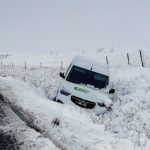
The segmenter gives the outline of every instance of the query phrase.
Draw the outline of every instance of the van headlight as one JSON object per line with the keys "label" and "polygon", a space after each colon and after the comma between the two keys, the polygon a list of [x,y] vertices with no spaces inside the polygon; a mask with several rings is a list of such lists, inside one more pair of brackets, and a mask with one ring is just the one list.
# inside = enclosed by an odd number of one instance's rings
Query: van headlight
{"label": "van headlight", "polygon": [[60,92],[62,94],[66,96],[67,96],[71,95],[70,91],[69,93],[62,85]]}

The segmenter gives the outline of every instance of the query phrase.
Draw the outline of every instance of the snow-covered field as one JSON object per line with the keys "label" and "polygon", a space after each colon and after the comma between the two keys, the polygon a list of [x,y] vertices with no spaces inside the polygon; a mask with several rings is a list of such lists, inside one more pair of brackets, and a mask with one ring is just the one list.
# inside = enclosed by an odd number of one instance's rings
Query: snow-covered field
{"label": "snow-covered field", "polygon": [[[13,107],[17,107],[21,112],[32,116],[33,120],[33,125],[35,126],[52,138],[54,143],[57,143],[63,145],[64,149],[75,150],[83,150],[87,149],[92,150],[98,150],[102,149],[110,150],[114,149],[119,150],[150,150],[150,83],[150,68],[145,68],[141,67],[141,63],[137,59],[133,59],[134,61],[133,65],[122,65],[123,67],[119,65],[110,68],[110,72],[111,80],[114,84],[116,91],[113,101],[113,107],[112,111],[100,116],[96,116],[95,114],[75,106],[62,105],[52,101],[52,97],[56,94],[57,89],[59,85],[60,79],[58,75],[61,68],[60,66],[61,60],[65,61],[67,66],[71,58],[76,54],[63,54],[56,57],[55,55],[45,56],[40,55],[36,56],[30,55],[32,57],[20,55],[13,55],[7,58],[2,59],[3,63],[0,68],[0,92],[7,97]],[[105,62],[106,53],[110,60],[112,55],[117,56],[122,56],[124,52],[121,53],[117,51],[117,52],[96,53],[88,52],[82,55],[91,55],[94,59],[102,58],[101,60]],[[144,57],[148,65],[149,59],[148,51],[144,52]],[[25,60],[30,67],[24,68],[24,64]],[[40,63],[42,60],[42,67],[36,65],[36,62]],[[126,57],[122,62],[118,61],[118,62],[127,64]],[[11,64],[14,66],[9,65],[5,67],[4,63]],[[115,64],[118,59],[111,61]],[[51,61],[51,65],[46,65]],[[58,59],[60,63],[56,63]],[[31,68],[35,66],[38,68]],[[134,52],[138,54],[138,51]],[[49,57],[52,59],[47,59]]]}
{"label": "snow-covered field", "polygon": [[106,55],[110,67],[117,67],[124,66],[128,66],[128,62],[127,55],[128,52],[130,66],[141,66],[141,59],[139,50],[141,50],[143,62],[146,67],[150,67],[150,50],[148,49],[143,48],[143,49],[129,49],[125,48],[123,49],[119,49],[115,48],[117,49],[101,49],[97,51],[87,51],[81,50],[83,51],[69,52],[65,52],[61,51],[55,52],[49,51],[51,52],[35,53],[18,53],[4,54],[0,54],[0,66],[9,66],[11,67],[16,66],[20,66],[26,68],[34,68],[53,67],[66,67],[70,62],[74,56],[79,55],[83,55],[88,56],[94,59],[106,64]]}

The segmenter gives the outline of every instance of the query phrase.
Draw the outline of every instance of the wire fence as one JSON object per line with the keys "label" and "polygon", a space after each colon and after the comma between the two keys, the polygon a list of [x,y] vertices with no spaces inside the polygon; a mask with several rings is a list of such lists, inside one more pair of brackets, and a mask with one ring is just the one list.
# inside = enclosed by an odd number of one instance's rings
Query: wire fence
{"label": "wire fence", "polygon": [[111,67],[118,67],[131,66],[135,66],[140,67],[138,66],[145,67],[150,67],[150,53],[140,50],[136,52],[134,52],[119,54],[115,55],[117,54],[111,54],[106,56],[106,63]]}
{"label": "wire fence", "polygon": [[[101,53],[96,53],[96,55],[92,55],[97,57],[94,59],[98,59],[107,64],[109,67],[114,68],[130,66],[135,66],[140,67],[138,66],[145,67],[150,67],[150,52],[146,51],[144,51],[140,50],[135,52],[119,53],[110,53],[107,55],[101,55]],[[69,65],[70,61],[62,60],[56,60],[52,61],[48,64],[42,63],[43,62],[39,62],[35,65],[33,65],[29,64],[26,60],[23,64],[23,61],[22,64],[18,65],[12,62],[9,62],[9,60],[6,64],[5,60],[1,59],[0,62],[0,67],[10,67],[12,68],[16,66],[23,67],[25,69],[29,68],[33,69],[40,68],[51,68],[60,67],[61,71],[62,70],[67,66]],[[4,57],[5,56],[1,57],[4,58]]]}

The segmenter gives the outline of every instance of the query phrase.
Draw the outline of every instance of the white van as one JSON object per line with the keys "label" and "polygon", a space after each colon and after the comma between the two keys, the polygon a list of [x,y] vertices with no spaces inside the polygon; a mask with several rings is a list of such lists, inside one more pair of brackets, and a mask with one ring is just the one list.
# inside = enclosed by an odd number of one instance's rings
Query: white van
{"label": "white van", "polygon": [[103,65],[89,58],[81,56],[76,56],[72,61],[70,65],[65,73],[61,72],[60,71],[60,75],[63,79],[58,90],[58,92],[55,100],[58,102],[66,104],[74,104],[79,106],[83,108],[90,109],[96,112],[96,114],[101,114],[111,109],[112,101],[113,100],[109,99],[108,93],[114,93],[114,89],[109,90],[109,70],[107,65]]}

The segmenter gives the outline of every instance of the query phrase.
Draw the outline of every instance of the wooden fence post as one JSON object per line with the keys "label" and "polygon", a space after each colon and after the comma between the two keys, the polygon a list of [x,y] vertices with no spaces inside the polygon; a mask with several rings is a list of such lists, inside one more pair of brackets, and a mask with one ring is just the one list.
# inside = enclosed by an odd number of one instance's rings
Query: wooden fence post
{"label": "wooden fence post", "polygon": [[130,60],[128,52],[127,55],[128,65],[130,65]]}
{"label": "wooden fence post", "polygon": [[141,61],[142,67],[144,67],[143,56],[142,55],[142,51],[140,50],[139,49]]}
{"label": "wooden fence post", "polygon": [[63,62],[61,60],[61,72],[63,69]]}
{"label": "wooden fence post", "polygon": [[24,68],[26,69],[27,67],[26,61],[25,64]]}
{"label": "wooden fence post", "polygon": [[109,64],[107,55],[106,57],[106,61],[107,65]]}

